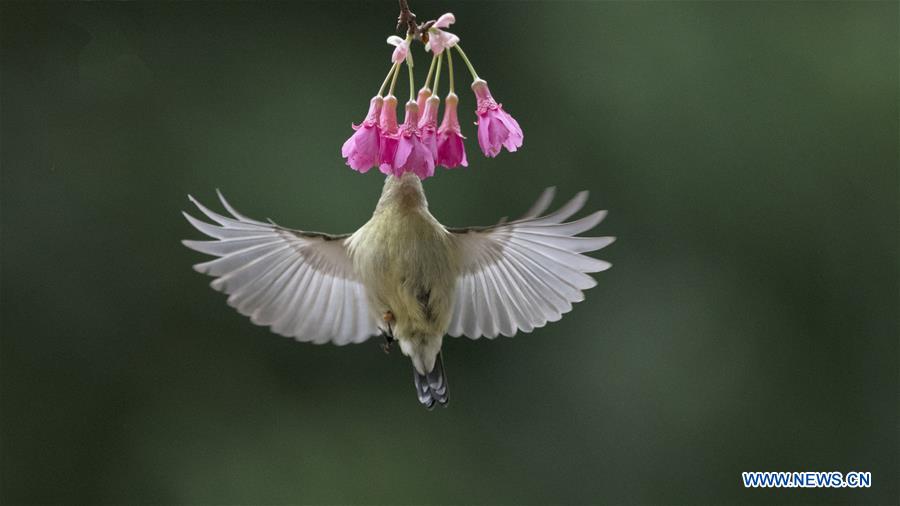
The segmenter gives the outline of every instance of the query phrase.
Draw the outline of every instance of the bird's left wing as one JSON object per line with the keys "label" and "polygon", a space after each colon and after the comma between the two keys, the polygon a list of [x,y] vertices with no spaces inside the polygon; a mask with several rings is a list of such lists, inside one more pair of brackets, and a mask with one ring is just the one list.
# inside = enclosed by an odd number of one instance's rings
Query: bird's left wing
{"label": "bird's left wing", "polygon": [[191,196],[190,200],[217,225],[209,224],[183,212],[189,222],[201,232],[217,240],[210,241],[184,240],[183,244],[189,248],[220,258],[194,265],[195,270],[216,277],[211,286],[230,295],[227,302],[257,325],[270,326],[274,332],[303,341],[319,343],[332,342],[339,345],[361,342],[379,333],[375,319],[370,312],[364,288],[356,276],[345,246],[346,235],[339,236],[294,230],[249,218],[236,211],[219,192],[219,198],[231,217],[226,217],[209,210]]}
{"label": "bird's left wing", "polygon": [[516,220],[491,226],[448,230],[453,233],[459,249],[462,271],[457,280],[453,312],[448,334],[455,337],[465,335],[473,339],[483,336],[494,339],[497,335],[512,336],[518,331],[528,332],[558,319],[584,297],[582,291],[596,285],[595,280],[587,274],[608,269],[612,264],[582,254],[603,248],[614,241],[614,237],[574,237],[595,227],[607,214],[602,210],[570,222],[564,222],[584,206],[588,192],[581,192],[555,212],[540,217],[553,200],[554,188],[548,188],[525,215]]}

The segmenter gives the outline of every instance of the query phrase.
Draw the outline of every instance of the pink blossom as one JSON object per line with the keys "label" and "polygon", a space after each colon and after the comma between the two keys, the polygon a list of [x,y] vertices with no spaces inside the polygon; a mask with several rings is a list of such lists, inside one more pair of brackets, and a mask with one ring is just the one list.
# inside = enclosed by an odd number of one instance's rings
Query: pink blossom
{"label": "pink blossom", "polygon": [[485,156],[496,157],[504,146],[509,152],[515,152],[523,143],[524,135],[517,121],[502,108],[492,97],[485,80],[478,79],[473,82],[472,87],[477,99],[478,131],[479,144]]}
{"label": "pink blossom", "polygon": [[409,51],[409,43],[407,40],[395,35],[393,35],[387,38],[387,43],[391,45],[396,46],[391,59],[393,63],[399,63],[406,59]]}
{"label": "pink blossom", "polygon": [[396,135],[398,131],[397,116],[396,110],[397,102],[396,96],[389,95],[384,98],[379,122],[380,134],[380,163],[379,168],[383,173],[388,174],[392,173],[393,162],[397,148],[398,142]]}
{"label": "pink blossom", "polygon": [[437,119],[440,100],[437,96],[431,96],[426,100],[424,111],[419,120],[418,127],[421,132],[422,141],[429,149],[432,153],[433,159],[437,159],[438,140],[437,135]]}
{"label": "pink blossom", "polygon": [[420,112],[425,110],[426,102],[428,98],[432,95],[431,89],[425,86],[418,91],[416,103]]}
{"label": "pink blossom", "polygon": [[448,28],[451,24],[455,23],[455,16],[451,13],[445,13],[436,20],[432,27],[435,28]]}
{"label": "pink blossom", "polygon": [[385,165],[380,166],[382,171],[398,177],[407,172],[412,172],[424,180],[434,174],[434,158],[430,149],[422,142],[421,133],[417,125],[419,119],[418,108],[414,100],[406,103],[406,114],[405,121],[400,127],[396,137],[398,143],[390,171],[385,170]]}
{"label": "pink blossom", "polygon": [[451,92],[447,97],[445,101],[444,114],[440,128],[438,130],[437,163],[447,168],[453,168],[459,166],[467,167],[467,162],[464,144],[464,138],[461,133],[460,125],[458,120],[457,113],[458,98],[456,94]]}
{"label": "pink blossom", "polygon": [[379,95],[371,99],[368,114],[360,125],[351,125],[355,132],[342,146],[342,156],[347,159],[346,163],[353,169],[362,173],[366,172],[372,167],[380,164],[381,136],[381,130],[378,123],[382,108],[383,99]]}
{"label": "pink blossom", "polygon": [[442,28],[446,28],[455,22],[455,16],[451,13],[445,13],[428,29],[428,41],[425,46],[426,51],[432,51],[433,55],[437,55],[453,46],[459,42],[459,37],[454,34],[442,30]]}

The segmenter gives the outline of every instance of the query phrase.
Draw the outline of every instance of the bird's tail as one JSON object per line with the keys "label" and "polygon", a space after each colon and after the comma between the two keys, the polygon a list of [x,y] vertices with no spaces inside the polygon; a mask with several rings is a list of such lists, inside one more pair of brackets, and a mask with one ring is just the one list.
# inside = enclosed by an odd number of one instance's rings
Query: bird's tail
{"label": "bird's tail", "polygon": [[432,371],[425,375],[420,374],[414,367],[414,379],[417,395],[420,402],[429,410],[433,409],[435,403],[446,406],[449,400],[447,381],[442,359],[442,354],[439,352],[436,358],[434,367]]}

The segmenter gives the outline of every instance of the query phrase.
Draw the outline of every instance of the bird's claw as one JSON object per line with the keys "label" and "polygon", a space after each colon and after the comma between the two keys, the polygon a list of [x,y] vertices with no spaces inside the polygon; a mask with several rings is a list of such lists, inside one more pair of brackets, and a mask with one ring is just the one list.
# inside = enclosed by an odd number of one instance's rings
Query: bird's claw
{"label": "bird's claw", "polygon": [[387,332],[383,332],[382,335],[384,338],[384,342],[381,346],[385,354],[389,354],[392,348],[392,345],[395,340],[393,336],[392,325],[394,317],[391,311],[384,312],[383,319],[386,324],[388,328]]}
{"label": "bird's claw", "polygon": [[386,355],[389,355],[392,348],[393,340],[393,339],[389,337],[385,334],[384,336],[385,338],[385,342],[380,345],[382,349]]}

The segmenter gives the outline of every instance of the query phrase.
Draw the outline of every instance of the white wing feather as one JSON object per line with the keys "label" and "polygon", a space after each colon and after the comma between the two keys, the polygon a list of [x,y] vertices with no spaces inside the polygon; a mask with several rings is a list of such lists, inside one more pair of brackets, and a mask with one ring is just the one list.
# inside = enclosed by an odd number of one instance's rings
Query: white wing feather
{"label": "white wing feather", "polygon": [[189,248],[220,258],[194,265],[196,271],[218,277],[210,285],[215,289],[229,294],[228,303],[256,324],[270,327],[276,333],[303,341],[319,343],[333,342],[338,345],[361,342],[378,333],[377,323],[370,312],[364,288],[356,276],[346,250],[344,237],[298,231],[251,219],[237,212],[219,192],[220,201],[232,217],[220,215],[208,209],[193,198],[189,197],[199,210],[217,224],[209,224],[183,212],[189,222],[201,232],[215,239],[211,241],[184,240],[183,244]]}
{"label": "white wing feather", "polygon": [[608,263],[582,254],[601,249],[613,242],[615,237],[575,237],[597,226],[606,216],[606,211],[599,211],[572,222],[564,222],[583,207],[587,199],[587,192],[578,193],[573,199],[551,214],[540,216],[549,206],[554,196],[554,188],[547,188],[523,218],[489,227],[453,229],[460,251],[463,271],[457,281],[453,312],[448,334],[455,337],[464,335],[474,339],[483,336],[494,339],[497,335],[512,336],[518,331],[529,332],[559,318],[572,309],[572,304],[585,299],[582,291],[596,285],[596,281],[586,273],[600,272],[612,266]]}

